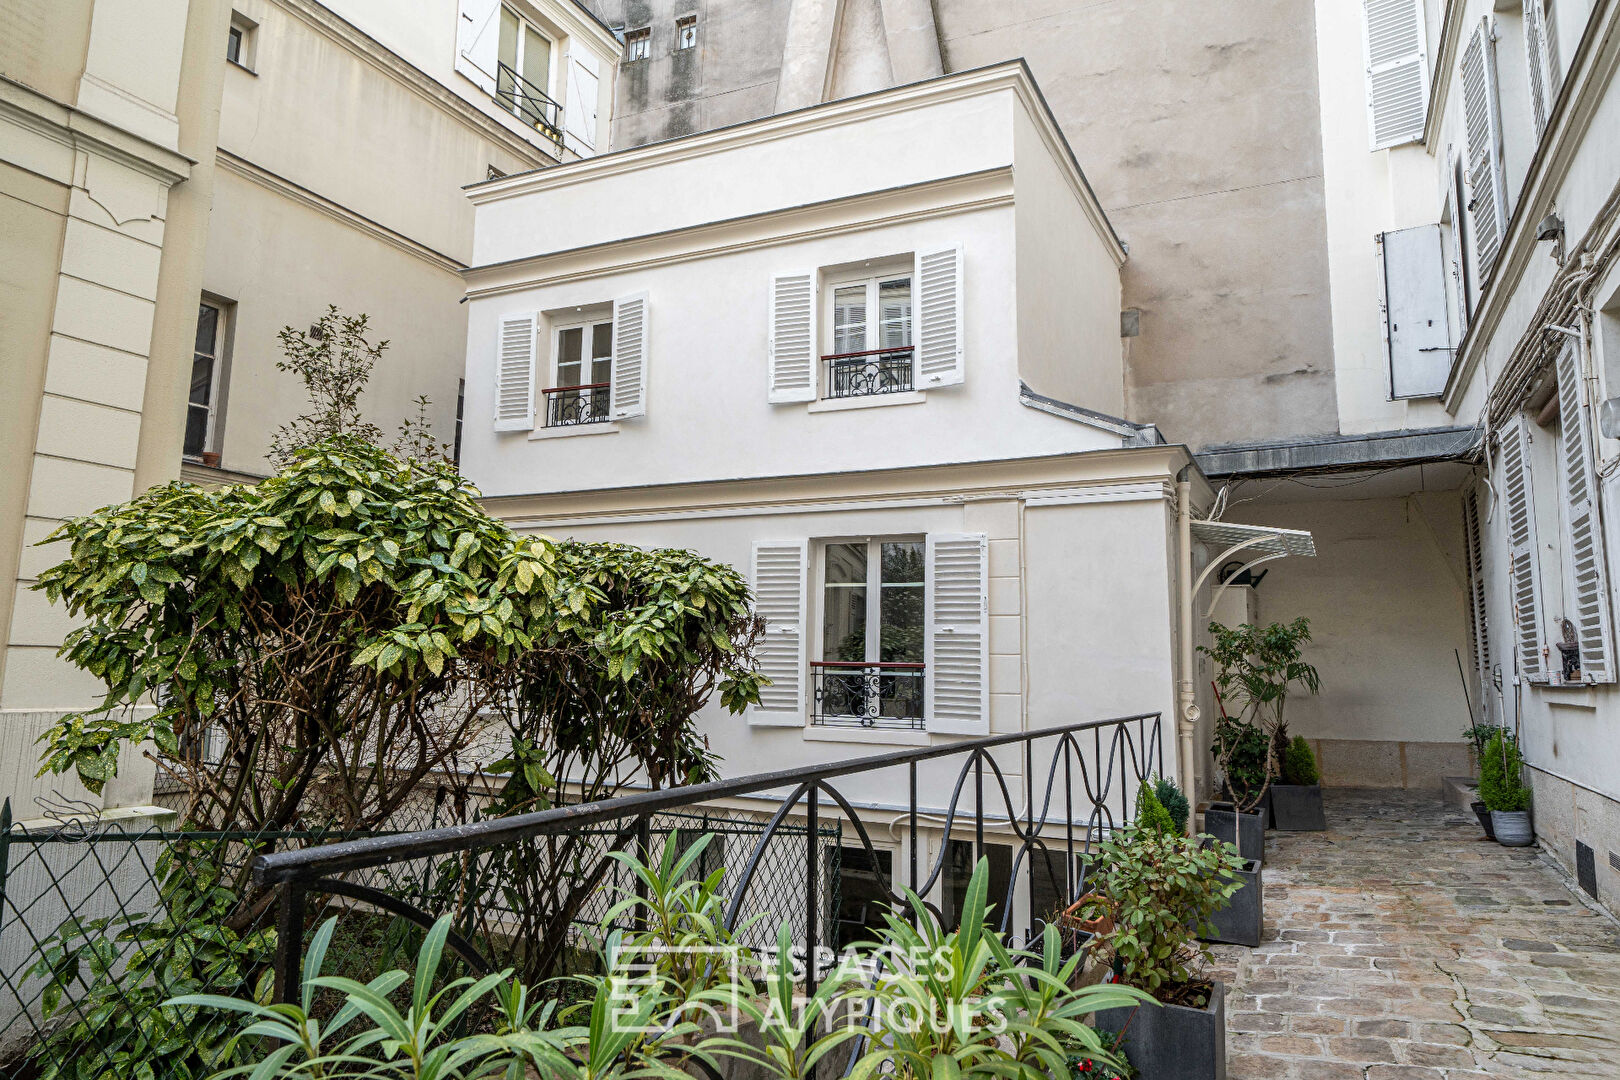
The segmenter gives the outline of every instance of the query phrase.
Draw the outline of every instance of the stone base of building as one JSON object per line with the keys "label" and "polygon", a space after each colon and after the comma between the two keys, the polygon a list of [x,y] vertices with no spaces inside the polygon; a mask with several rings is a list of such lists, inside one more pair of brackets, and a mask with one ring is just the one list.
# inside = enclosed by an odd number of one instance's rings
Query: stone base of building
{"label": "stone base of building", "polygon": [[1533,789],[1532,825],[1542,846],[1585,892],[1613,913],[1620,913],[1620,802],[1563,778],[1529,766],[1527,770]]}
{"label": "stone base of building", "polygon": [[1473,776],[1476,772],[1471,745],[1461,742],[1393,741],[1379,740],[1312,739],[1307,736],[1317,757],[1324,786],[1441,790],[1447,776]]}

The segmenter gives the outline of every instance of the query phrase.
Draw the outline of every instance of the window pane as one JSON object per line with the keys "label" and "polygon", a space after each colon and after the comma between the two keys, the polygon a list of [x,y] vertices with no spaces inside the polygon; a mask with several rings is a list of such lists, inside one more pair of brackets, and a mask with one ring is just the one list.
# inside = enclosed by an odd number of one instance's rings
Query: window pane
{"label": "window pane", "polygon": [[611,379],[611,358],[600,358],[592,361],[589,382],[593,384],[609,383]]}
{"label": "window pane", "polygon": [[826,661],[865,662],[866,587],[829,585],[825,590],[824,615],[823,656]]}
{"label": "window pane", "polygon": [[574,386],[581,384],[581,356],[583,341],[583,329],[577,326],[560,331],[558,337],[557,386]]}
{"label": "window pane", "polygon": [[241,50],[243,35],[241,28],[232,26],[228,32],[227,59],[232,62],[241,63]]}
{"label": "window pane", "polygon": [[195,355],[188,402],[207,407],[211,403],[211,396],[213,372],[213,359],[205,355]]}
{"label": "window pane", "polygon": [[924,582],[924,564],[925,544],[921,541],[884,542],[881,546],[882,582],[886,584],[904,583],[909,584],[920,584]]}
{"label": "window pane", "polygon": [[[975,865],[972,841],[952,839],[948,841],[945,865],[944,925],[948,929],[958,929],[969,882]],[[1000,927],[1008,889],[1011,879],[1011,848],[1005,845],[985,843],[983,855],[988,862],[987,921],[992,927]]]}
{"label": "window pane", "polygon": [[849,583],[864,584],[867,579],[867,546],[863,544],[844,544],[827,544],[825,556],[826,568],[825,580],[829,583]]}
{"label": "window pane", "polygon": [[185,435],[182,454],[192,457],[200,456],[205,449],[209,411],[206,406],[188,405]]}
{"label": "window pane", "polygon": [[882,915],[892,908],[884,883],[892,884],[893,852],[875,849],[876,859],[862,847],[843,847],[840,851],[839,902],[837,936],[837,948],[842,949],[855,942],[877,940],[877,932],[886,926]]}
{"label": "window pane", "polygon": [[912,345],[912,306],[911,283],[909,277],[882,282],[879,287],[880,323],[881,348],[905,347]]}
{"label": "window pane", "polygon": [[609,357],[612,353],[612,322],[607,322],[595,324],[592,328],[592,349],[591,356],[596,357]]}
{"label": "window pane", "polygon": [[834,354],[866,351],[866,284],[840,287],[834,291]]}
{"label": "window pane", "polygon": [[[549,93],[549,77],[550,41],[531,27],[525,26],[522,76],[531,84],[529,90],[543,94]],[[540,103],[534,102],[531,107],[537,109]]]}
{"label": "window pane", "polygon": [[215,355],[215,348],[217,333],[219,309],[207,304],[200,304],[195,346],[195,352],[211,356]]}
{"label": "window pane", "polygon": [[1040,933],[1043,923],[1052,922],[1069,904],[1067,850],[1060,833],[1045,853],[1037,850],[1029,852],[1030,882],[1030,923],[1033,931]]}
{"label": "window pane", "polygon": [[515,71],[517,67],[517,46],[520,24],[514,12],[503,6],[501,11],[498,48],[498,61]]}
{"label": "window pane", "polygon": [[881,644],[879,660],[886,663],[924,663],[923,624],[924,591],[921,585],[894,586],[886,585],[881,588]]}

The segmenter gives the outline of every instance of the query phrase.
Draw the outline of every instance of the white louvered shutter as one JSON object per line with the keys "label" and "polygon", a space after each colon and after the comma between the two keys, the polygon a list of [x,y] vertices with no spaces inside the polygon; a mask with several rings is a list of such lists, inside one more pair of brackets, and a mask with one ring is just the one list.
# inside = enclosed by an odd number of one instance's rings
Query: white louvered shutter
{"label": "white louvered shutter", "polygon": [[768,354],[768,401],[774,403],[813,401],[816,395],[816,304],[815,275],[813,271],[777,275],[771,279]]}
{"label": "white louvered shutter", "polygon": [[921,389],[962,383],[964,379],[963,304],[963,258],[961,245],[918,254],[915,261],[916,314],[914,318],[916,373],[914,385]]}
{"label": "white louvered shutter", "polygon": [[615,299],[613,317],[613,356],[611,372],[610,408],[614,420],[644,416],[646,412],[646,390],[649,341],[649,327],[647,294],[643,292]]}
{"label": "white louvered shutter", "polygon": [[1567,342],[1556,361],[1560,415],[1559,428],[1560,471],[1563,479],[1564,568],[1571,609],[1566,615],[1576,628],[1583,681],[1604,683],[1616,681],[1604,547],[1598,510],[1592,434],[1575,344]]}
{"label": "white louvered shutter", "polygon": [[988,551],[986,534],[929,534],[926,539],[925,637],[926,727],[930,732],[981,735],[989,732],[988,647]]}
{"label": "white louvered shutter", "polygon": [[1552,103],[1551,84],[1547,75],[1547,55],[1542,37],[1541,14],[1541,0],[1524,0],[1524,62],[1529,69],[1529,107],[1536,118],[1536,136],[1547,130],[1547,111]]}
{"label": "white louvered shutter", "polygon": [[757,653],[757,670],[769,679],[771,684],[762,688],[760,704],[750,707],[749,722],[756,725],[801,726],[805,720],[806,663],[804,622],[805,616],[808,542],[804,540],[772,540],[753,543],[751,580],[754,592],[756,613],[765,620],[764,634]]}
{"label": "white louvered shutter", "polygon": [[457,20],[455,70],[469,78],[486,93],[494,94],[496,90],[496,74],[498,59],[500,0],[459,0]]}
{"label": "white louvered shutter", "polygon": [[1461,161],[1452,161],[1451,182],[1447,197],[1450,220],[1449,228],[1451,272],[1457,328],[1454,338],[1460,342],[1468,327],[1472,313],[1472,282],[1467,261],[1469,246],[1467,237],[1466,212],[1462,166]]}
{"label": "white louvered shutter", "polygon": [[496,411],[494,423],[495,430],[531,430],[534,426],[534,383],[537,316],[533,312],[502,317],[499,322],[496,364]]}
{"label": "white louvered shutter", "polygon": [[574,51],[569,58],[566,67],[568,80],[566,93],[564,125],[570,148],[582,156],[590,156],[594,151],[598,126],[600,66],[596,57],[588,52]]}
{"label": "white louvered shutter", "polygon": [[1538,24],[1541,31],[1544,62],[1547,81],[1549,109],[1561,90],[1562,76],[1556,19],[1553,0],[1540,0],[1540,18]]}
{"label": "white louvered shutter", "polygon": [[1471,214],[1476,257],[1482,288],[1496,259],[1507,223],[1506,185],[1502,165],[1500,112],[1491,22],[1488,15],[1475,29],[1464,52],[1461,67],[1467,151],[1468,208]]}
{"label": "white louvered shutter", "polygon": [[1532,679],[1543,679],[1541,582],[1536,534],[1529,444],[1531,436],[1528,418],[1518,413],[1501,432],[1502,494],[1509,551],[1510,586],[1520,675]]}
{"label": "white louvered shutter", "polygon": [[1421,0],[1364,0],[1364,39],[1370,137],[1373,150],[1404,144],[1421,139],[1425,124],[1428,94],[1423,10]]}
{"label": "white louvered shutter", "polygon": [[1483,688],[1489,684],[1492,658],[1488,622],[1488,607],[1484,569],[1485,565],[1482,538],[1481,518],[1477,488],[1470,488],[1464,499],[1464,532],[1470,612],[1470,635],[1476,669],[1481,720],[1489,717],[1489,699]]}

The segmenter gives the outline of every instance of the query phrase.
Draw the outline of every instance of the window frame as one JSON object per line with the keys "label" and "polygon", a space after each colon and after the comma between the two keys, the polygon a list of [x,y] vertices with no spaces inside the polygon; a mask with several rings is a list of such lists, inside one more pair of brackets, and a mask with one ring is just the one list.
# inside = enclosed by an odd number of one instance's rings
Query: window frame
{"label": "window frame", "polygon": [[[517,24],[512,70],[527,82],[525,59],[527,41],[526,28],[547,43],[546,85],[538,89],[552,103],[559,102],[558,70],[562,54],[561,46],[564,35],[555,27],[537,20],[514,4],[502,2],[497,13],[496,80],[495,98],[497,106],[520,122],[539,130],[547,127],[547,123],[531,124],[516,102],[508,103],[500,98],[501,67],[505,62],[501,57],[500,43],[501,27],[499,20],[509,12]],[[560,106],[555,124],[560,131],[563,121]]]}
{"label": "window frame", "polygon": [[[834,396],[827,362],[834,357],[856,356],[864,353],[875,355],[886,349],[882,344],[883,322],[881,307],[883,285],[903,280],[907,283],[911,298],[911,307],[906,320],[906,344],[889,347],[895,351],[910,350],[911,376],[911,391],[916,391],[917,305],[917,279],[914,260],[882,260],[876,267],[864,266],[858,271],[824,274],[821,282],[818,319],[821,330],[820,341],[829,351],[816,356],[816,400],[846,400],[851,397],[883,397],[885,392]],[[837,345],[837,293],[857,285],[865,286],[865,322],[863,331],[864,345],[861,349],[843,350]]]}
{"label": "window frame", "polygon": [[[225,57],[228,63],[250,73],[256,73],[256,41],[258,24],[234,9],[231,13],[227,31],[227,44]],[[231,55],[233,45],[236,53],[235,57]]]}
{"label": "window frame", "polygon": [[623,64],[639,63],[650,59],[650,47],[651,27],[648,25],[625,30],[624,43],[625,48],[622,60]]}
{"label": "window frame", "polygon": [[[211,364],[207,403],[200,405],[191,401],[188,387],[186,416],[187,422],[183,428],[183,437],[190,428],[190,419],[193,409],[200,408],[207,412],[201,448],[189,453],[182,445],[182,460],[202,464],[210,454],[217,454],[221,412],[223,405],[223,384],[234,305],[227,301],[204,293],[198,301],[200,324],[203,308],[212,309],[215,313],[212,353],[208,354]],[[203,354],[197,351],[194,330],[193,364]]]}
{"label": "window frame", "polygon": [[675,42],[673,51],[678,52],[696,49],[698,37],[698,18],[694,12],[676,17],[675,22]]}
{"label": "window frame", "polygon": [[[834,730],[848,726],[841,724],[816,724],[817,717],[823,715],[840,719],[861,719],[856,714],[836,713],[820,714],[814,688],[814,670],[827,663],[859,664],[864,669],[891,663],[916,665],[919,716],[913,726],[879,723],[869,726],[885,732],[906,731],[922,732],[927,730],[926,641],[927,628],[926,611],[930,584],[927,565],[927,534],[898,533],[890,534],[817,538],[810,541],[811,571],[807,591],[814,590],[805,619],[810,641],[806,642],[805,657],[811,673],[806,702],[806,723],[811,729]],[[882,660],[882,545],[889,543],[919,544],[923,561],[920,580],[915,583],[894,583],[889,586],[916,587],[924,603],[918,622],[922,658],[915,661],[886,661]],[[828,583],[828,548],[843,545],[864,545],[866,549],[866,577],[858,586],[868,590],[863,633],[863,658],[857,661],[829,661],[826,641],[829,587],[857,587],[857,583]]]}
{"label": "window frame", "polygon": [[[558,390],[591,387],[595,390],[605,390],[607,403],[599,418],[561,426],[578,426],[588,424],[607,423],[612,420],[612,399],[614,368],[614,314],[611,307],[606,312],[588,316],[576,315],[564,321],[554,320],[550,328],[550,356],[548,366],[549,384],[541,388],[541,397],[545,412],[540,428],[551,428],[550,394]],[[607,379],[603,382],[592,379],[588,382],[565,384],[561,381],[560,368],[563,362],[561,345],[563,333],[576,329],[581,331],[580,379],[586,379],[586,369],[603,360],[607,363]],[[607,326],[609,350],[607,357],[595,357],[587,354],[594,340],[594,331],[601,326]]]}

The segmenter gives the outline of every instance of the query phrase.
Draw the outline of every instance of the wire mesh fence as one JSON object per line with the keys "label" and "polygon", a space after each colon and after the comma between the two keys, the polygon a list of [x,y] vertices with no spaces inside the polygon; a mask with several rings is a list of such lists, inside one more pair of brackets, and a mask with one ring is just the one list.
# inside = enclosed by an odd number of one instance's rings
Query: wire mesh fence
{"label": "wire mesh fence", "polygon": [[[179,994],[211,993],[271,1000],[276,931],[273,891],[254,892],[246,871],[253,856],[356,837],[327,832],[201,832],[173,828],[173,815],[144,814],[111,821],[95,817],[13,823],[9,801],[0,812],[0,1080],[201,1077],[224,1065],[233,1022],[161,1004]],[[670,842],[684,850],[706,834],[713,837],[688,874],[734,879],[737,865],[754,849],[766,822],[743,812],[697,810],[649,815],[642,829],[609,822],[578,831],[567,849],[539,847],[405,860],[344,875],[343,882],[400,900],[418,911],[409,919],[364,899],[312,887],[302,933],[335,914],[339,922],[323,971],[365,980],[392,968],[411,968],[424,932],[419,915],[452,915],[458,932],[495,968],[534,969],[536,933],[552,930],[562,949],[549,974],[589,971],[601,922],[616,900],[635,892],[634,874],[604,854],[614,846],[656,863]],[[807,829],[785,825],[764,846],[747,906],[768,916],[755,931],[764,945],[784,920],[803,936]],[[566,875],[597,873],[576,909],[563,911],[561,933],[535,922],[536,909],[558,918],[557,904],[539,905],[532,894],[560,870]],[[825,935],[836,911],[840,827],[819,828],[824,875],[817,928]],[[548,858],[573,860],[559,869]]]}

